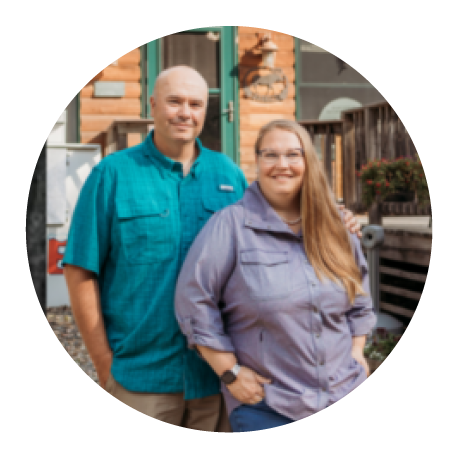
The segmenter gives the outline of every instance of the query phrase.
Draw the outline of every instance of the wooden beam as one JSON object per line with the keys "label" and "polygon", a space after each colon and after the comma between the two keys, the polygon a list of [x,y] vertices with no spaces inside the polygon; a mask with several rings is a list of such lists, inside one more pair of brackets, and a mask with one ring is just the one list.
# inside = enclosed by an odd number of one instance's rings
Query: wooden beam
{"label": "wooden beam", "polygon": [[374,111],[367,107],[364,111],[364,118],[365,138],[365,142],[366,156],[368,161],[372,160],[377,159],[376,136],[377,133],[376,130]]}
{"label": "wooden beam", "polygon": [[414,311],[413,311],[397,306],[384,302],[380,302],[380,308],[398,315],[404,316],[410,318],[412,318],[414,314]]}
{"label": "wooden beam", "polygon": [[[367,163],[368,159],[364,144],[365,140],[364,125],[364,111],[360,111],[355,113],[354,117],[355,123],[356,152],[355,159],[357,165],[361,166]],[[356,186],[356,201],[359,203],[362,199],[362,185],[359,179]]]}
{"label": "wooden beam", "polygon": [[396,119],[396,128],[395,145],[396,157],[405,156],[404,148],[405,144],[404,145],[402,134],[403,126],[398,116]]}
{"label": "wooden beam", "polygon": [[430,260],[430,253],[424,252],[420,252],[412,250],[407,250],[385,249],[382,247],[380,250],[380,258],[390,259],[414,264],[417,264],[425,266],[429,266]]}
{"label": "wooden beam", "polygon": [[329,124],[326,127],[326,133],[324,137],[324,161],[325,169],[328,181],[332,188],[333,183],[332,178],[332,137],[331,130]]}
{"label": "wooden beam", "polygon": [[314,125],[310,125],[308,130],[311,138],[312,143],[314,143],[315,137],[315,127]]}
{"label": "wooden beam", "polygon": [[342,135],[335,135],[335,167],[336,187],[335,192],[336,198],[340,200],[343,199],[343,174],[342,151]]}
{"label": "wooden beam", "polygon": [[381,283],[380,286],[380,290],[389,293],[404,297],[411,299],[417,300],[419,301],[422,293],[416,292],[393,286]]}
{"label": "wooden beam", "polygon": [[356,202],[356,174],[355,151],[355,125],[353,117],[349,116],[345,116],[343,119],[343,140],[342,144],[343,150],[342,154],[343,156],[343,197],[346,207]]}
{"label": "wooden beam", "polygon": [[377,124],[377,148],[376,159],[380,160],[382,157],[383,134],[384,119],[383,115],[384,111],[384,107],[379,107],[378,113]]}
{"label": "wooden beam", "polygon": [[395,116],[394,112],[391,107],[388,107],[389,124],[388,141],[388,159],[393,160],[396,156],[395,142],[396,128]]}
{"label": "wooden beam", "polygon": [[383,158],[388,159],[390,159],[390,152],[389,148],[390,148],[389,144],[390,140],[390,108],[389,106],[385,106],[383,110],[384,117],[383,120],[383,139],[382,152]]}
{"label": "wooden beam", "polygon": [[427,276],[423,274],[415,273],[398,269],[388,267],[384,266],[380,266],[379,269],[380,273],[381,273],[411,280],[425,283],[426,281]]}

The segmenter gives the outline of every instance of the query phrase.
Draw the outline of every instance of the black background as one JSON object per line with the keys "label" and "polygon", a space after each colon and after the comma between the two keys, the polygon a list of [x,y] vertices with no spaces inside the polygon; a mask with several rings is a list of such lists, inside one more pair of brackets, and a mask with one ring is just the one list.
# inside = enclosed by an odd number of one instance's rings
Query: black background
{"label": "black background", "polygon": [[46,167],[45,142],[55,122],[73,97],[98,73],[116,59],[143,44],[158,38],[163,34],[147,32],[0,32],[0,56],[1,60],[0,81],[1,98],[0,109],[1,142],[0,151],[0,269],[1,273],[0,294],[0,373],[4,427],[2,433],[15,432],[67,432],[67,413],[65,404],[65,386],[48,356],[48,339],[45,322],[46,252]]}

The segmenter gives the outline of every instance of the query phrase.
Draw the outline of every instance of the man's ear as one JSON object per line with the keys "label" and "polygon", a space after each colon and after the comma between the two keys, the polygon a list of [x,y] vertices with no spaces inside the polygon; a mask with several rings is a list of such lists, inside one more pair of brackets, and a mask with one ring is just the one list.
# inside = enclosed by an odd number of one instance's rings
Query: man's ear
{"label": "man's ear", "polygon": [[155,117],[154,116],[155,100],[153,95],[151,95],[150,100],[151,116],[151,117]]}

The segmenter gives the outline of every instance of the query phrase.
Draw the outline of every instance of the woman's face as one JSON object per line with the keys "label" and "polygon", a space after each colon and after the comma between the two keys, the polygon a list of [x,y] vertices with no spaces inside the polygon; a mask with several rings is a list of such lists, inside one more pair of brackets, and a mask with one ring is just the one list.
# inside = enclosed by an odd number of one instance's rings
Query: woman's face
{"label": "woman's face", "polygon": [[[291,158],[293,152],[303,148],[298,137],[294,133],[277,129],[268,132],[263,138],[259,150],[264,152],[260,155],[257,155],[256,159],[258,168],[258,179],[260,186],[264,193],[272,196],[277,195],[283,195],[289,198],[295,197],[299,194],[303,180],[305,168],[305,162],[302,155],[297,163],[292,164],[287,161],[285,154],[289,152]],[[266,150],[279,154],[277,162],[271,163],[266,156]]]}

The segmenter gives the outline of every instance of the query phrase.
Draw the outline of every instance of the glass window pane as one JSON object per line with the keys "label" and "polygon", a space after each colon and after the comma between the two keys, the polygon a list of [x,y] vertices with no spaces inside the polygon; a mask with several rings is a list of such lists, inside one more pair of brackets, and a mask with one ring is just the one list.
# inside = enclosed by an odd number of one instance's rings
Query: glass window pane
{"label": "glass window pane", "polygon": [[163,69],[178,65],[187,65],[194,68],[202,74],[210,88],[220,88],[219,64],[220,60],[220,42],[219,35],[214,33],[200,32],[183,32],[176,34],[167,36],[162,39],[163,53]]}
{"label": "glass window pane", "polygon": [[210,95],[206,118],[203,130],[199,137],[205,147],[215,151],[221,152],[221,118],[220,95]]}
{"label": "glass window pane", "polygon": [[346,109],[373,104],[383,101],[409,101],[426,100],[441,101],[456,100],[458,92],[458,37],[420,37],[416,38],[386,37],[366,37],[362,38],[342,37],[304,38],[300,40],[300,59],[301,77],[300,98],[302,119],[330,119],[329,110],[333,113],[332,119],[340,119],[339,107]]}

